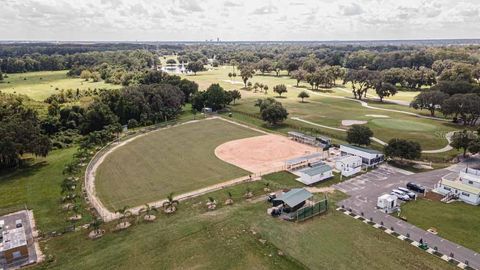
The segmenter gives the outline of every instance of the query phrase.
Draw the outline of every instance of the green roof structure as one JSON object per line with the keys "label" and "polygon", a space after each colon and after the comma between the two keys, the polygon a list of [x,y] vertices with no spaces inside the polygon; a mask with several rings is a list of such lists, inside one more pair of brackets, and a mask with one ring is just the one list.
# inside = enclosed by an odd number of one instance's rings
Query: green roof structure
{"label": "green roof structure", "polygon": [[274,201],[281,201],[285,204],[292,208],[309,199],[314,195],[305,189],[301,188],[297,188],[289,191],[274,199]]}

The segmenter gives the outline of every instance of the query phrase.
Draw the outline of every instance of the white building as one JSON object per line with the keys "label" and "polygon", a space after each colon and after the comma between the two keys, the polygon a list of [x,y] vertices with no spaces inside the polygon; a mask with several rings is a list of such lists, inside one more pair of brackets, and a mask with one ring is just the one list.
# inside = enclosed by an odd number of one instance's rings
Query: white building
{"label": "white building", "polygon": [[293,172],[300,177],[295,180],[302,182],[306,185],[311,185],[313,184],[333,177],[333,168],[328,165],[324,163],[316,163],[318,164],[313,164],[310,166]]}
{"label": "white building", "polygon": [[377,208],[381,209],[382,210],[386,213],[392,213],[396,211],[397,211],[398,208],[397,197],[393,195],[387,194],[381,195],[383,196],[378,197],[377,204]]}
{"label": "white building", "polygon": [[469,204],[476,205],[480,205],[480,170],[477,170],[468,168],[458,173],[451,173],[443,177],[437,185],[435,191],[443,195],[447,196],[451,198],[457,198],[462,201]]}
{"label": "white building", "polygon": [[384,161],[384,154],[378,151],[358,146],[348,145],[340,145],[340,149],[342,157],[343,156],[347,156],[351,155],[361,157],[363,166],[368,167],[372,167],[376,166]]}
{"label": "white building", "polygon": [[339,171],[340,171],[343,176],[348,177],[349,177],[361,171],[362,167],[362,158],[358,156],[344,156],[342,157],[341,157],[335,161],[335,168]]}

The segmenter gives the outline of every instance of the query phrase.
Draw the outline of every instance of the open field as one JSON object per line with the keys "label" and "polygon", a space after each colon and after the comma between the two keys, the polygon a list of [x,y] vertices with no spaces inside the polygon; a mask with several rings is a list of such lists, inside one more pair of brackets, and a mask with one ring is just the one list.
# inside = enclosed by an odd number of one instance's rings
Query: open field
{"label": "open field", "polygon": [[436,201],[422,199],[403,205],[401,215],[407,217],[408,222],[426,230],[432,227],[436,228],[440,236],[478,252],[480,252],[480,236],[478,233],[480,230],[480,208],[477,206],[473,206],[460,202],[448,204]]}
{"label": "open field", "polygon": [[[300,87],[296,87],[296,81],[285,75],[277,77],[272,74],[263,75],[259,74],[250,79],[252,83],[258,82],[269,85],[268,93],[241,90],[242,98],[232,109],[248,113],[258,113],[258,108],[253,105],[258,98],[274,97],[286,107],[289,113],[289,117],[296,117],[329,127],[347,129],[348,127],[342,126],[342,120],[352,120],[367,121],[367,125],[373,130],[374,136],[386,142],[393,138],[411,139],[420,142],[424,150],[441,149],[448,143],[444,136],[450,131],[458,129],[458,127],[446,121],[437,121],[429,119],[424,119],[403,113],[365,108],[358,102],[338,97],[351,97],[350,85],[338,85],[331,89],[312,92],[305,83],[300,83]],[[244,88],[238,75],[233,84],[226,74],[234,69],[230,66],[222,66],[208,71],[200,72],[196,75],[181,75],[200,84],[200,89],[205,89],[212,83],[218,83],[227,90]],[[416,111],[409,107],[395,104],[381,103],[373,101],[371,105],[386,109],[418,113],[424,115],[429,115],[428,111]],[[287,85],[288,91],[282,98],[278,98],[276,93],[272,90],[274,86],[281,83]],[[297,96],[299,91],[309,90],[310,96],[303,104]],[[416,92],[399,92],[399,100],[405,101],[414,96]],[[328,130],[328,132],[342,134],[339,136],[344,136],[341,131]],[[374,115],[380,115],[388,117],[380,120]],[[299,125],[298,121],[289,120],[286,121]],[[373,98],[373,91],[369,91]]]}
{"label": "open field", "polygon": [[36,158],[32,166],[9,173],[0,175],[0,188],[1,192],[0,201],[0,209],[13,207],[26,204],[28,208],[33,209],[37,225],[40,230],[45,231],[56,230],[68,225],[65,220],[65,213],[61,211],[60,206],[61,191],[60,184],[64,177],[62,173],[64,166],[72,160],[72,156],[76,150],[74,147],[69,149],[57,150],[51,152],[47,158]]}
{"label": "open field", "polygon": [[106,207],[113,210],[125,206],[135,206],[161,199],[173,191],[177,194],[190,191],[243,176],[250,173],[216,158],[214,151],[217,146],[228,141],[238,139],[260,135],[260,133],[220,120],[206,120],[195,123],[191,123],[153,132],[130,142],[108,155],[97,171],[96,184],[98,195]]}
{"label": "open field", "polygon": [[[148,269],[348,269],[456,269],[441,260],[387,234],[346,216],[332,209],[325,215],[300,224],[278,220],[266,215],[265,210],[270,205],[262,201],[253,203],[241,198],[247,186],[257,195],[263,193],[262,189],[266,180],[236,186],[228,189],[234,196],[235,205],[231,207],[220,205],[220,209],[208,213],[203,206],[209,195],[221,202],[226,198],[226,191],[218,191],[203,197],[190,200],[181,204],[179,212],[174,215],[168,216],[161,214],[158,220],[150,224],[141,223],[127,231],[116,233],[109,233],[101,239],[95,241],[87,240],[84,231],[66,235],[49,240],[46,244],[48,252],[56,257],[54,262],[36,267],[40,269],[129,269],[135,268]],[[299,184],[284,178],[284,173],[265,176],[271,187],[275,189],[298,186]],[[337,200],[344,198],[343,193],[330,194],[331,206]],[[264,245],[259,239],[266,240]]]}
{"label": "open field", "polygon": [[[289,113],[289,117],[296,117],[319,124],[334,128],[349,129],[346,127],[342,126],[342,120],[353,120],[368,121],[366,125],[372,129],[375,137],[387,142],[392,138],[401,138],[414,140],[420,142],[424,150],[436,149],[444,147],[448,143],[444,136],[450,131],[456,130],[457,127],[447,122],[424,119],[409,115],[393,112],[376,110],[363,107],[359,103],[345,99],[312,96],[308,102],[302,103],[295,99],[288,98],[278,99],[287,109]],[[253,106],[255,99],[251,98],[239,100],[238,105],[233,106],[234,110],[258,113],[258,107]],[[388,118],[379,118],[374,116],[377,115],[388,116]]]}
{"label": "open field", "polygon": [[79,78],[71,78],[66,75],[68,71],[47,71],[23,73],[9,74],[9,78],[6,78],[3,83],[0,83],[0,91],[8,93],[13,93],[26,95],[35,100],[42,101],[51,95],[57,93],[62,89],[70,89],[74,90],[79,89],[81,90],[106,88],[111,89],[121,88],[121,86],[109,84],[102,81],[98,82],[86,81]]}

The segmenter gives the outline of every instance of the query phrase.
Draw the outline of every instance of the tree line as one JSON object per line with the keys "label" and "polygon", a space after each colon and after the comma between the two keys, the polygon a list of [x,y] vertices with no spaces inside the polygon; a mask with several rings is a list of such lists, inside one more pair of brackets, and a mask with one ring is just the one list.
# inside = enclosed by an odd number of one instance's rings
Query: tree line
{"label": "tree line", "polygon": [[95,93],[90,93],[94,99],[87,107],[83,107],[69,103],[79,94],[72,91],[63,92],[53,95],[45,100],[48,104],[48,115],[39,118],[38,112],[26,105],[28,97],[0,93],[0,168],[9,168],[21,166],[24,154],[32,154],[42,156],[46,156],[51,149],[65,147],[75,143],[79,143],[87,148],[91,145],[98,145],[110,140],[114,135],[122,131],[122,126],[133,128],[140,126],[146,126],[175,119],[181,112],[184,104],[190,101],[191,97],[198,92],[198,85],[194,82],[175,76],[171,76],[160,71],[146,71],[140,80],[141,84],[129,86],[118,90],[100,90]]}

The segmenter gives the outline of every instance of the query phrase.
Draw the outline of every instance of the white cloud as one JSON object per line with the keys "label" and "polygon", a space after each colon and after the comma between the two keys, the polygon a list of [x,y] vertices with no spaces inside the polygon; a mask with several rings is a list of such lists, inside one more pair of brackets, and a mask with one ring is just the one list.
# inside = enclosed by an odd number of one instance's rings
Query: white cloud
{"label": "white cloud", "polygon": [[362,7],[359,4],[355,3],[351,3],[347,5],[342,5],[340,6],[341,12],[342,15],[349,16],[359,15],[363,13],[364,12]]}
{"label": "white cloud", "polygon": [[463,0],[459,1],[443,0],[296,0],[163,0],[159,1],[143,0],[1,0],[0,25],[9,27],[0,27],[0,39],[81,40],[204,40],[218,37],[223,40],[331,40],[354,39],[405,39],[428,38],[479,38],[480,28],[480,0]]}

